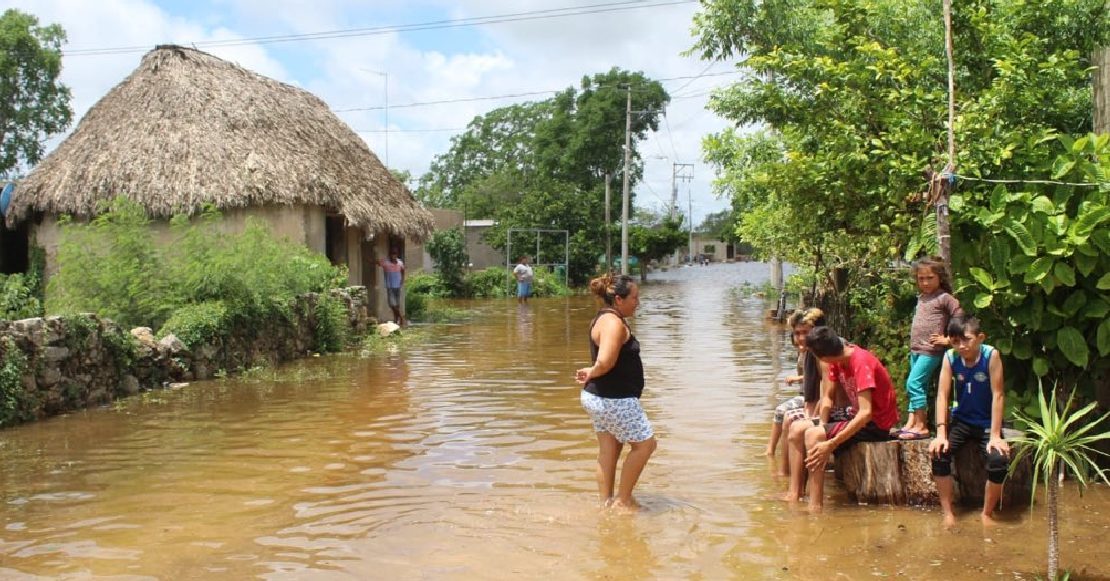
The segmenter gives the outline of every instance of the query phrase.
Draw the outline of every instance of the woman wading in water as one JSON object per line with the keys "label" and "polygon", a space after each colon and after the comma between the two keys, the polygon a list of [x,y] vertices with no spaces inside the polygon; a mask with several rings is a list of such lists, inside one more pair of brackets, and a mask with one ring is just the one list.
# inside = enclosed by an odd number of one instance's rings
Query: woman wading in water
{"label": "woman wading in water", "polygon": [[[603,303],[590,326],[590,347],[593,366],[576,370],[576,381],[584,386],[580,398],[593,423],[599,445],[597,476],[600,501],[605,505],[628,509],[639,508],[631,493],[656,446],[652,427],[639,402],[645,384],[639,344],[624,319],[634,313],[639,303],[639,288],[630,276],[608,274],[591,280],[589,288]],[[622,467],[620,479],[615,491],[617,463],[625,443],[631,447]]]}

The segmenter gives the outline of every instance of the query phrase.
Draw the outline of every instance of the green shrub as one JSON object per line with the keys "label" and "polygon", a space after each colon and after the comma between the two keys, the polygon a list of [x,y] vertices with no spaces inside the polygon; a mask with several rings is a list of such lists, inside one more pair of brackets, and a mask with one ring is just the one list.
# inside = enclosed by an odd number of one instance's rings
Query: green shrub
{"label": "green shrub", "polygon": [[427,312],[428,302],[428,295],[406,291],[405,296],[405,315],[408,320],[420,320],[424,318]]}
{"label": "green shrub", "polygon": [[448,290],[438,275],[431,273],[426,273],[421,272],[413,274],[407,274],[405,280],[405,288],[406,300],[414,294],[419,294],[428,297],[446,297],[450,295]]}
{"label": "green shrub", "polygon": [[[566,296],[571,293],[565,284],[563,276],[546,268],[534,268],[533,296],[538,297]],[[515,294],[515,281],[512,287]]]}
{"label": "green shrub", "polygon": [[42,316],[44,312],[42,304],[41,290],[41,277],[35,272],[23,274],[0,275],[0,318],[12,320],[16,320]]}
{"label": "green shrub", "polygon": [[208,206],[198,217],[176,216],[170,220],[173,244],[155,245],[148,219],[142,207],[123,198],[116,198],[101,215],[84,225],[67,219],[60,220],[59,272],[51,279],[47,295],[47,311],[54,314],[90,312],[112,319],[124,327],[145,326],[172,330],[189,345],[216,336],[212,323],[258,331],[258,323],[292,315],[291,306],[295,297],[310,292],[320,293],[346,284],[346,271],[302,245],[274,237],[264,222],[251,218],[242,233],[227,234],[220,231],[221,214]]}
{"label": "green shrub", "polygon": [[172,333],[190,349],[206,344],[215,344],[223,340],[227,335],[230,328],[229,313],[222,300],[202,303],[183,306],[177,309],[161,328],[158,332],[158,336],[164,336]]}
{"label": "green shrub", "polygon": [[464,292],[464,271],[468,262],[465,246],[465,242],[461,227],[434,232],[427,243],[426,248],[434,263],[443,285],[448,289],[452,296],[461,296]]}
{"label": "green shrub", "polygon": [[118,197],[105,207],[105,212],[84,225],[64,217],[58,222],[62,232],[56,262],[62,267],[49,281],[46,305],[47,312],[60,313],[94,312],[125,326],[149,325],[163,322],[176,305],[166,299],[168,283],[159,253],[155,247],[147,216],[141,206],[122,197]]}
{"label": "green shrub", "polygon": [[0,342],[0,348],[4,352],[0,358],[0,427],[8,426],[23,421],[32,419],[31,409],[35,407],[33,402],[28,400],[31,396],[24,388],[22,379],[28,368],[28,361],[25,355],[10,337],[1,337]]}
{"label": "green shrub", "polygon": [[339,352],[345,348],[348,337],[348,312],[341,299],[326,293],[320,295],[315,310],[317,323],[315,336],[316,344],[314,349],[318,352]]}
{"label": "green shrub", "polygon": [[515,281],[511,274],[503,267],[497,266],[467,274],[464,280],[464,296],[474,298],[502,298],[512,296],[515,292]]}

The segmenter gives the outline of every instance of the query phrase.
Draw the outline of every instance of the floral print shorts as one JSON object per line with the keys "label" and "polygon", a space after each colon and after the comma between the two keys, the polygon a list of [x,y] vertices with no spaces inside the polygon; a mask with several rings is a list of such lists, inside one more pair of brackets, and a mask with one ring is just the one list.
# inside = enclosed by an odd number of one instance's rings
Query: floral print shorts
{"label": "floral print shorts", "polygon": [[634,397],[617,399],[603,398],[582,390],[580,397],[580,401],[592,420],[595,432],[603,432],[610,433],[621,443],[640,442],[650,439],[654,433],[652,426],[641,406],[639,399]]}

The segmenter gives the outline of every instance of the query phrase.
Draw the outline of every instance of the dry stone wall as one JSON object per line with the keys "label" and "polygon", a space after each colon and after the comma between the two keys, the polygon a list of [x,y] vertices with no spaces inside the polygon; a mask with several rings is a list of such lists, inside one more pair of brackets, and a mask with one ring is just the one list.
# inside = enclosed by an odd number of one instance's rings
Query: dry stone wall
{"label": "dry stone wall", "polygon": [[[166,387],[172,383],[211,378],[222,369],[230,373],[254,366],[292,360],[312,353],[317,343],[319,294],[308,294],[297,298],[292,308],[292,318],[260,322],[252,329],[230,329],[224,338],[190,348],[173,334],[157,339],[150,328],[122,329],[112,321],[89,314],[8,321],[0,320],[0,426],[52,416],[69,411],[102,404],[146,390]],[[346,309],[349,332],[362,336],[376,321],[369,316],[367,289],[358,286],[329,291]]]}

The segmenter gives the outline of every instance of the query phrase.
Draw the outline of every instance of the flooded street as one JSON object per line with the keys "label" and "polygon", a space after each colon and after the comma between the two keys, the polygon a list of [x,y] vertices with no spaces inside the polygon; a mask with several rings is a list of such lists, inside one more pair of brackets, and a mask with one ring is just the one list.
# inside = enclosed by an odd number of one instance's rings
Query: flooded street
{"label": "flooded street", "polygon": [[[333,356],[301,361],[245,377],[194,383],[183,389],[148,393],[113,405],[0,432],[0,579],[75,578],[150,579],[705,579],[1020,578],[1043,576],[1048,529],[1042,508],[1007,507],[998,526],[984,531],[974,510],[963,511],[958,531],[944,532],[937,509],[855,506],[833,485],[825,514],[817,517],[772,499],[786,487],[762,455],[774,405],[789,392],[780,379],[792,371],[795,356],[785,331],[765,322],[766,303],[735,292],[743,282],[763,283],[767,265],[746,263],[689,268],[653,274],[632,325],[642,344],[647,377],[643,404],[656,429],[660,445],[636,489],[645,510],[632,516],[598,510],[594,474],[596,444],[572,372],[588,363],[587,325],[597,308],[592,298],[481,301],[460,304],[477,312],[467,323],[439,327],[430,339],[396,353]],[[1080,497],[1070,485],[1062,496],[1061,563],[1077,579],[1110,579],[1110,492],[1101,486]]]}

